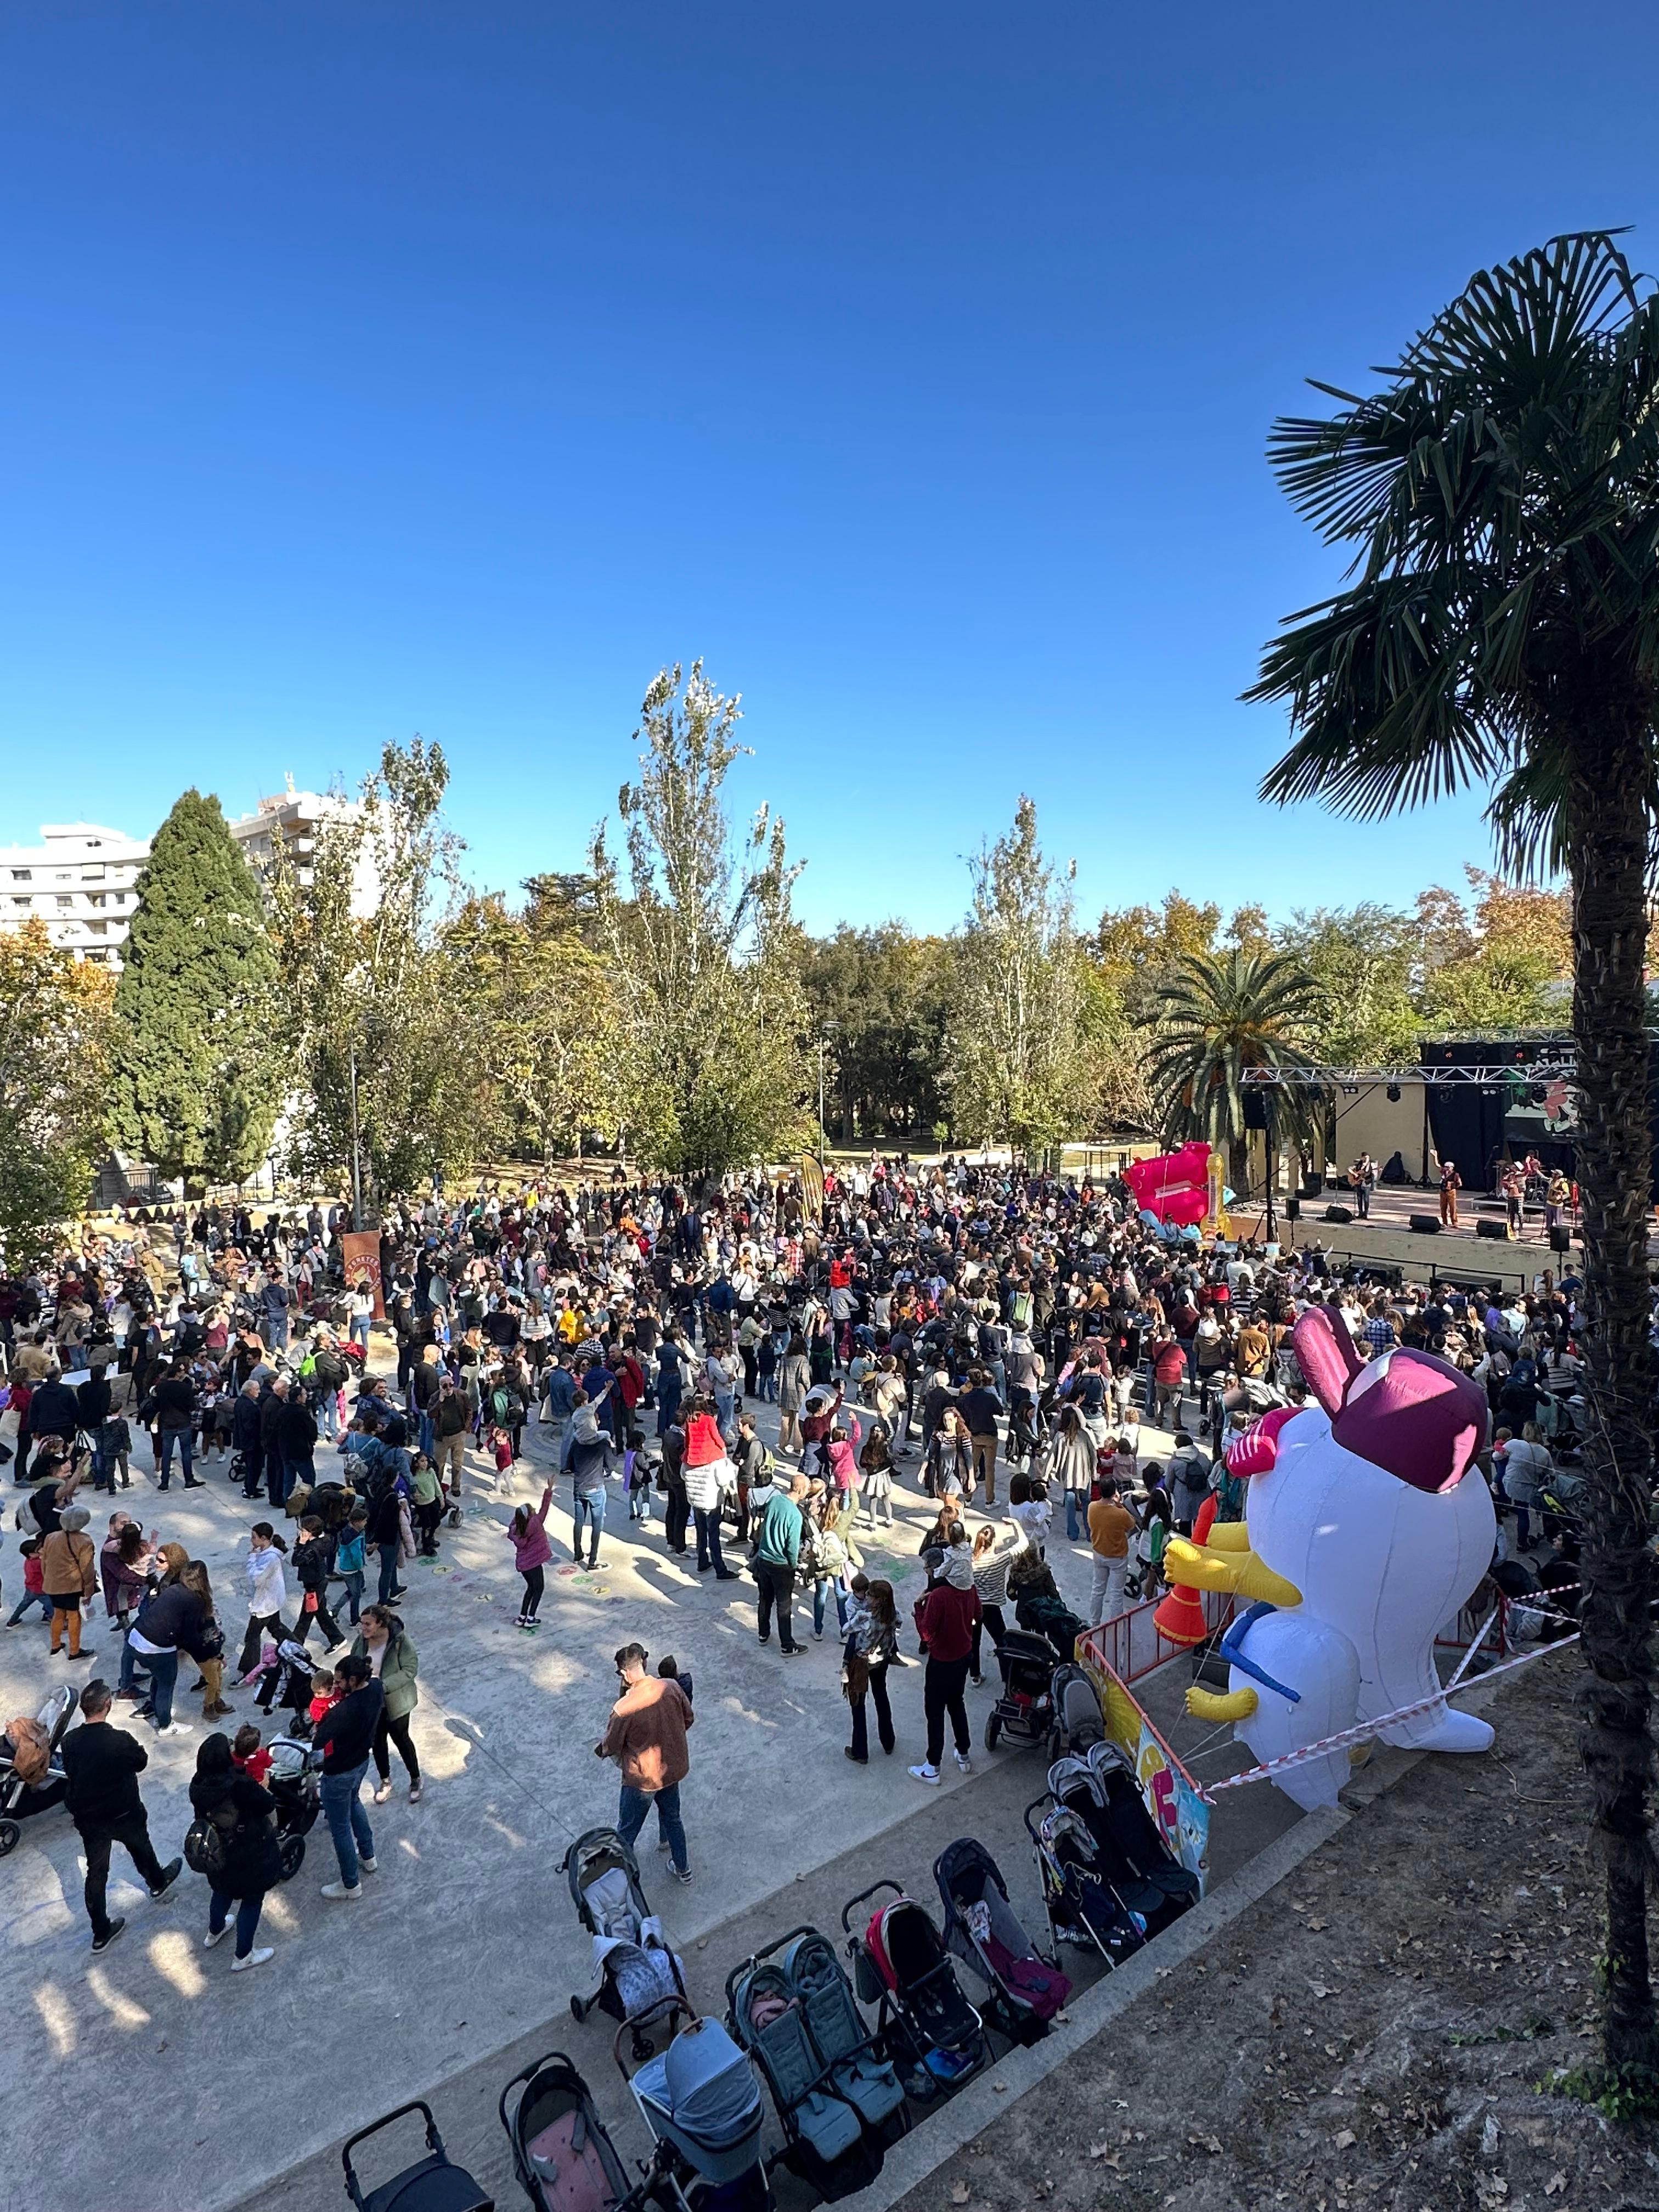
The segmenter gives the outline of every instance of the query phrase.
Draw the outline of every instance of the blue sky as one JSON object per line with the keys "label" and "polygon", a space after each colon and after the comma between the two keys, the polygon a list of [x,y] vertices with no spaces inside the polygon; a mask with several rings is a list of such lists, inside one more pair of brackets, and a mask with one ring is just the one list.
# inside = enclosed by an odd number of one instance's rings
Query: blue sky
{"label": "blue sky", "polygon": [[1408,0],[1375,9],[851,4],[835,9],[543,0],[61,0],[0,21],[6,529],[0,535],[0,842],[81,814],[145,830],[191,781],[243,811],[259,790],[361,775],[386,739],[422,731],[452,757],[453,818],[486,884],[571,864],[627,773],[639,696],[659,664],[702,653],[715,683],[743,692],[755,759],[733,781],[742,806],[767,795],[789,819],[804,917],[950,926],[965,905],[964,855],[1030,791],[1052,848],[1076,855],[1085,915],[1165,889],[1272,907],[1409,895],[1487,853],[1474,801],[1378,829],[1261,809],[1253,790],[1283,737],[1279,714],[1237,703],[1275,621],[1329,588],[1334,567],[1283,506],[1261,459],[1266,428],[1311,374],[1344,384],[1389,356],[1478,267],[1565,228],[1631,222],[1638,264],[1656,266],[1653,10],[1632,4],[1485,7]]}

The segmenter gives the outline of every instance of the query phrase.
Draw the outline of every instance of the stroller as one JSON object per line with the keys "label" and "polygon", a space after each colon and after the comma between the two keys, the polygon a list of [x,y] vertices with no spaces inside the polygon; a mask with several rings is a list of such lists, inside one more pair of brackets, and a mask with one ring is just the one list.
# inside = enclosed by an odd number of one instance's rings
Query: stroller
{"label": "stroller", "polygon": [[15,1761],[16,1747],[9,1735],[0,1736],[0,1857],[8,1855],[21,1839],[21,1821],[62,1802],[68,1789],[58,1750],[77,1706],[74,1686],[64,1683],[51,1692],[34,1717],[36,1726],[46,1733],[47,1770],[31,1784],[25,1782]]}
{"label": "stroller", "polygon": [[276,1818],[283,1880],[289,1881],[299,1872],[305,1856],[305,1838],[318,1819],[320,1806],[319,1777],[313,1753],[307,1743],[289,1735],[275,1739],[270,1747],[271,1758],[266,1785],[276,1806]]}
{"label": "stroller", "polygon": [[[653,2167],[642,2183],[632,2186],[580,2073],[564,2054],[552,2051],[533,2061],[504,2087],[497,2108],[512,2150],[515,2176],[535,2212],[635,2212],[653,2196],[671,2212],[683,2212],[683,2202],[672,2185]],[[509,2100],[521,2084],[523,2088],[509,2112]]]}
{"label": "stroller", "polygon": [[[666,1944],[659,1921],[651,1911],[642,1889],[636,1855],[614,1828],[588,1830],[571,1844],[562,1863],[581,1925],[593,1939],[593,1963],[599,1984],[592,1996],[571,1996],[572,2017],[580,2022],[595,2005],[621,2022],[651,2010],[665,1999],[685,1996],[681,1963]],[[638,2060],[651,2056],[651,2043],[636,2029],[632,2055]]]}
{"label": "stroller", "polygon": [[1199,1899],[1199,1877],[1177,1863],[1146,1808],[1124,1753],[1115,1745],[1103,1741],[1083,1757],[1064,1757],[1049,1770],[1049,1789],[1058,1806],[1074,1814],[1086,1829],[1098,1856],[1100,1876],[1151,1937],[1162,1932]]}
{"label": "stroller", "polygon": [[1060,1664],[1073,1662],[1077,1638],[1086,1632],[1088,1625],[1069,1609],[1057,1593],[1038,1580],[1022,1588],[1016,1602],[1016,1618],[1019,1630],[1048,1641]]}
{"label": "stroller", "polygon": [[1064,1942],[1085,1948],[1092,1946],[1109,1967],[1114,1967],[1145,1944],[1146,1929],[1105,1877],[1103,1857],[1085,1821],[1046,1795],[1025,1808],[1024,1821],[1034,1846],[1053,1948]]}
{"label": "stroller", "polygon": [[[345,2191],[357,2212],[495,2212],[495,2201],[466,2171],[449,2160],[430,2108],[422,2099],[402,2106],[352,2136],[342,2149]],[[425,2123],[426,2154],[365,2195],[353,2165],[352,2154],[360,2144],[411,2113],[418,2113]]]}
{"label": "stroller", "polygon": [[[897,1884],[884,1880],[849,1900],[841,1914],[859,1996],[879,2008],[878,2025],[895,2057],[912,2070],[907,2086],[917,2096],[928,2096],[970,2075],[988,2055],[981,2016],[964,1997],[937,1929],[924,1907],[907,1896]],[[857,1905],[890,1890],[893,1900],[876,1907],[861,1937],[851,1933],[851,1917]]]}
{"label": "stroller", "polygon": [[1003,1734],[1028,1745],[1049,1737],[1053,1714],[1051,1683],[1054,1670],[1053,1654],[1046,1637],[1017,1629],[1006,1632],[996,1653],[1003,1688],[986,1721],[983,1741],[988,1751],[994,1751]]}
{"label": "stroller", "polygon": [[312,1693],[313,1660],[303,1644],[286,1637],[276,1646],[262,1645],[260,1662],[243,1677],[245,1682],[258,1680],[259,1686],[255,1702],[259,1711],[268,1714],[276,1705],[293,1714],[292,1731],[301,1737],[310,1735],[307,1711]]}
{"label": "stroller", "polygon": [[[697,2016],[683,1994],[663,1998],[645,2014],[619,2028],[613,2046],[617,2063],[659,2148],[658,2168],[690,2212],[772,2212],[772,2194],[760,2142],[765,2108],[750,2061],[719,2022]],[[665,2050],[647,2058],[630,2077],[623,2054],[623,2039],[634,2029],[633,2047],[637,2051],[640,2029],[661,2024],[672,2033]]]}
{"label": "stroller", "polygon": [[753,2055],[767,2081],[787,2139],[783,2162],[819,2195],[831,2202],[868,2185],[881,2171],[890,2121],[902,2117],[903,2095],[892,2066],[878,2057],[831,1947],[817,1931],[799,1928],[734,1968],[726,1983],[728,2021],[737,2042]]}
{"label": "stroller", "polygon": [[1105,1734],[1099,1695],[1092,1680],[1082,1668],[1072,1662],[1055,1668],[1050,1691],[1053,1710],[1053,1725],[1050,1736],[1050,1764],[1066,1753],[1085,1755],[1093,1744],[1103,1741]]}
{"label": "stroller", "polygon": [[1001,2030],[1016,2044],[1030,2044],[1042,2039],[1070,1994],[1071,1984],[1054,1963],[1040,1954],[1012,1909],[1001,1874],[989,1851],[975,1839],[962,1838],[948,1846],[935,1863],[934,1875],[945,1911],[944,1934],[946,1949],[961,1960],[987,1984]]}

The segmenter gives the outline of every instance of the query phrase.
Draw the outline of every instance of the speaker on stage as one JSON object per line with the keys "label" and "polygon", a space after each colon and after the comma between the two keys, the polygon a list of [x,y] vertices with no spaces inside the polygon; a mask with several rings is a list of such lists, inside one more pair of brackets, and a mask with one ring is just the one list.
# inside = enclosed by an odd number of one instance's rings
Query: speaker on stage
{"label": "speaker on stage", "polygon": [[1559,1254],[1568,1253],[1571,1249],[1571,1231],[1567,1225],[1558,1224],[1549,1230],[1549,1244],[1552,1251]]}
{"label": "speaker on stage", "polygon": [[1325,1209],[1323,1218],[1327,1223],[1344,1224],[1352,1223],[1354,1215],[1350,1208],[1334,1203]]}
{"label": "speaker on stage", "polygon": [[1476,1222],[1476,1234],[1479,1238],[1509,1241],[1510,1234],[1507,1219],[1501,1221],[1481,1218]]}
{"label": "speaker on stage", "polygon": [[1438,1217],[1420,1213],[1412,1213],[1408,1218],[1408,1226],[1411,1232],[1425,1235],[1439,1233],[1442,1224]]}
{"label": "speaker on stage", "polygon": [[1283,1212],[1285,1219],[1291,1222],[1299,1221],[1301,1212],[1301,1203],[1299,1198],[1292,1196],[1286,1199],[1284,1204]]}

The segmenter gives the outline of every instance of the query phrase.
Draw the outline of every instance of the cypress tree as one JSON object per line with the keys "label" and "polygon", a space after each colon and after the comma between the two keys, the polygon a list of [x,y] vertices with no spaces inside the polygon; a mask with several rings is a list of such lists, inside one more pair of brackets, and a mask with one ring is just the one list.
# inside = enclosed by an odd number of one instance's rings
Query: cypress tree
{"label": "cypress tree", "polygon": [[153,842],[149,860],[137,878],[137,900],[116,997],[111,1094],[113,1120],[123,1145],[171,1177],[195,1185],[246,1180],[264,1160],[280,1100],[275,960],[259,886],[226,823],[218,800],[191,788],[179,799]]}

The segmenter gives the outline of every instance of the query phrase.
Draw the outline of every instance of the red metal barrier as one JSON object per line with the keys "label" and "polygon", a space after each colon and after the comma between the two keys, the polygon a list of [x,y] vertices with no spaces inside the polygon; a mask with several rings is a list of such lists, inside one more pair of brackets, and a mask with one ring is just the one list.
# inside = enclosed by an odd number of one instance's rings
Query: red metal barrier
{"label": "red metal barrier", "polygon": [[[1091,1629],[1079,1644],[1087,1644],[1096,1661],[1107,1666],[1125,1685],[1147,1675],[1172,1659],[1182,1656],[1192,1647],[1170,1641],[1158,1628],[1153,1617],[1158,1600],[1145,1600]],[[1224,1626],[1233,1612],[1234,1600],[1223,1593],[1199,1592],[1206,1622],[1212,1632]]]}

